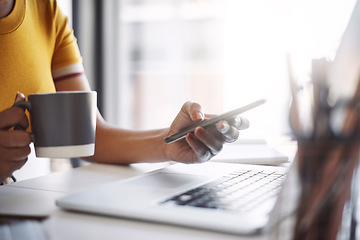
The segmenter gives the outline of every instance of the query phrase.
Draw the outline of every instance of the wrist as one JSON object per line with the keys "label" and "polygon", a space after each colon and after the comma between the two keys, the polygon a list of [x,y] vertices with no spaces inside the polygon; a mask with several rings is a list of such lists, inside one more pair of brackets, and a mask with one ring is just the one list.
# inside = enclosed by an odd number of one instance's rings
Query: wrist
{"label": "wrist", "polygon": [[164,140],[167,135],[168,137],[169,129],[167,128],[162,130],[161,130],[159,134],[157,144],[159,147],[159,151],[158,156],[160,161],[165,161],[169,160],[169,158],[167,152],[167,145]]}

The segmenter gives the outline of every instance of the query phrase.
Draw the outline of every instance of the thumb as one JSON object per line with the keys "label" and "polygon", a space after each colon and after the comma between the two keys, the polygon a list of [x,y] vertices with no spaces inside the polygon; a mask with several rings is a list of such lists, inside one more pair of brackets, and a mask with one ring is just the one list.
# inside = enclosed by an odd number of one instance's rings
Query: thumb
{"label": "thumb", "polygon": [[[28,127],[28,123],[26,119],[26,122],[22,123],[20,123],[14,126],[14,129],[21,130],[26,130]],[[25,98],[25,95],[23,93],[17,92],[15,99],[15,103],[23,101],[27,100]],[[21,108],[25,111],[25,109],[26,108],[22,107]]]}
{"label": "thumb", "polygon": [[25,101],[25,97],[23,93],[17,92],[15,99],[15,104],[16,102]]}

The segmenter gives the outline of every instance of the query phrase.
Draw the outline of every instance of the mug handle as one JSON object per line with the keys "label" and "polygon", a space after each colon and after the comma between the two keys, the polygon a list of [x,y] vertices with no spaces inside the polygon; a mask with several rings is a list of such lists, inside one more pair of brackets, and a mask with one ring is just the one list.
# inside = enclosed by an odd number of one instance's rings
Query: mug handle
{"label": "mug handle", "polygon": [[[31,111],[31,103],[28,101],[22,101],[18,102],[15,102],[12,107],[18,106],[16,107],[22,107],[26,108],[30,113]],[[14,129],[18,130],[22,130],[26,131],[26,129],[25,129],[19,125],[15,125],[14,128]],[[33,133],[30,133],[31,141],[34,142],[35,142],[35,137]]]}
{"label": "mug handle", "polygon": [[28,101],[18,101],[20,102],[15,102],[13,105],[13,107],[17,106],[26,108],[28,111],[31,111],[31,103]]}

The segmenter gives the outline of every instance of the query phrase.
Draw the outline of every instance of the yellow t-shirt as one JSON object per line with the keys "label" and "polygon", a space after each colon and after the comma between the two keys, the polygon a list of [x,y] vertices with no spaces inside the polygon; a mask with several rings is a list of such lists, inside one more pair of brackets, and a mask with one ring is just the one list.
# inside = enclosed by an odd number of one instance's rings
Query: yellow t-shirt
{"label": "yellow t-shirt", "polygon": [[16,0],[14,7],[10,14],[4,18],[0,18],[0,111],[12,106],[17,92],[21,92],[27,95],[32,93],[49,92],[55,92],[54,81],[73,74],[79,74],[83,73],[82,62],[76,40],[66,18],[60,10],[55,0]]}

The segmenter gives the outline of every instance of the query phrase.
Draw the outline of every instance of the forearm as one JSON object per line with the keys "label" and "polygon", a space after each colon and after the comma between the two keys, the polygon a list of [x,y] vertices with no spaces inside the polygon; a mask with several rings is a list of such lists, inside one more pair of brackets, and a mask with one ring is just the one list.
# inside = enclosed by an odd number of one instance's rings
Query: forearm
{"label": "forearm", "polygon": [[[157,162],[166,160],[164,152],[165,144],[163,140],[168,130],[139,131],[139,132],[126,130],[111,126],[104,120],[99,112],[97,114],[97,124],[95,148],[95,155],[84,159],[91,161],[106,163],[114,163],[125,164],[137,162]],[[85,75],[74,77],[55,82],[57,91],[89,91],[90,89]]]}
{"label": "forearm", "polygon": [[88,160],[103,163],[109,163],[126,164],[138,162],[158,162],[167,160],[165,156],[165,144],[163,140],[168,130],[164,129],[147,131],[133,131],[121,129],[106,124],[105,121],[98,120],[96,133],[95,152],[94,156],[86,158]]}

